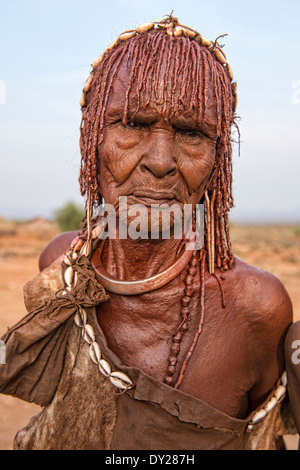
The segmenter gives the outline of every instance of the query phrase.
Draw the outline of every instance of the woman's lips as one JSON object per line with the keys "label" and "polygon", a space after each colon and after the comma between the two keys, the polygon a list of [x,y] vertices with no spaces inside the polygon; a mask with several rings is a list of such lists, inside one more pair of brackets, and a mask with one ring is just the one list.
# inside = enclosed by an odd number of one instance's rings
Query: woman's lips
{"label": "woman's lips", "polygon": [[178,202],[174,193],[172,192],[166,192],[143,190],[137,190],[132,193],[133,198],[142,203],[146,205],[157,204],[161,204],[165,203],[170,204],[170,202]]}

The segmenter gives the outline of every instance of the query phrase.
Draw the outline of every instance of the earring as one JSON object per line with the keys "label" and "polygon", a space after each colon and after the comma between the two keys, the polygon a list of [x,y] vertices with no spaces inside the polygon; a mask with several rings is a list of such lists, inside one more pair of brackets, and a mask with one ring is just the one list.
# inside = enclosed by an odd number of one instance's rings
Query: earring
{"label": "earring", "polygon": [[214,275],[215,255],[215,238],[214,234],[215,230],[214,225],[214,210],[215,194],[215,190],[213,191],[211,201],[207,190],[205,191],[206,213],[206,227],[207,243],[208,255],[209,273]]}
{"label": "earring", "polygon": [[87,229],[88,233],[87,237],[86,250],[87,253],[90,253],[91,249],[92,235],[92,220],[93,204],[92,195],[90,190],[88,191],[87,206]]}

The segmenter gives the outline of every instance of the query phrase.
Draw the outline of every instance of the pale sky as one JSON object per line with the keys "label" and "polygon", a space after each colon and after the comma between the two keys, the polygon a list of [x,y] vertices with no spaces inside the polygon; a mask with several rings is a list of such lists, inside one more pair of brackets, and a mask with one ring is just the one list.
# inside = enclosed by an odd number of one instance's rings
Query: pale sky
{"label": "pale sky", "polygon": [[223,41],[226,54],[238,84],[240,127],[242,137],[241,156],[237,157],[237,147],[234,152],[234,192],[236,207],[232,212],[232,220],[287,221],[300,221],[300,43],[299,34],[300,0],[273,1],[269,0],[244,2],[234,0],[207,2],[196,0],[115,0],[110,2],[99,0],[0,0],[0,163],[0,216],[24,218],[39,216],[51,216],[53,210],[70,200],[81,202],[78,184],[80,155],[79,151],[80,97],[82,88],[91,69],[90,65],[122,31],[133,28],[144,22],[157,21],[172,10],[182,23],[192,27],[211,40],[222,34],[229,33]]}

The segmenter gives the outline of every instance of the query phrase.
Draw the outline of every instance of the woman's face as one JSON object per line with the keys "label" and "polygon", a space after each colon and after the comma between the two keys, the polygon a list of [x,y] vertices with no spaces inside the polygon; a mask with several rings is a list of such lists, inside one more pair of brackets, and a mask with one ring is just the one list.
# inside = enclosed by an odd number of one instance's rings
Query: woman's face
{"label": "woman's face", "polygon": [[[193,209],[202,197],[209,182],[215,160],[217,135],[217,117],[212,82],[208,83],[208,100],[205,121],[200,126],[197,124],[198,110],[194,108],[185,112],[176,99],[168,102],[166,106],[174,106],[173,118],[167,120],[163,119],[163,102],[158,98],[153,98],[146,108],[140,106],[138,112],[134,113],[137,105],[134,98],[129,103],[127,124],[123,123],[124,108],[130,75],[125,59],[113,83],[105,115],[104,138],[98,149],[100,161],[100,181],[101,193],[106,203],[117,206],[119,196],[127,196],[127,202],[128,206],[139,203],[149,207],[153,204],[193,204]],[[164,86],[162,80],[159,86]]]}

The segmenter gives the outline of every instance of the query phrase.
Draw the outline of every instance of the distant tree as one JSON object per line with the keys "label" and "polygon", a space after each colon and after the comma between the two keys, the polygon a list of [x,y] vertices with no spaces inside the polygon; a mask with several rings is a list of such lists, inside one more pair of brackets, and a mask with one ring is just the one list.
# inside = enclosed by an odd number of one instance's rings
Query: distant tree
{"label": "distant tree", "polygon": [[60,229],[64,231],[76,230],[80,228],[81,221],[83,217],[84,213],[83,208],[78,205],[72,202],[68,202],[61,208],[54,211],[54,221],[58,224]]}

